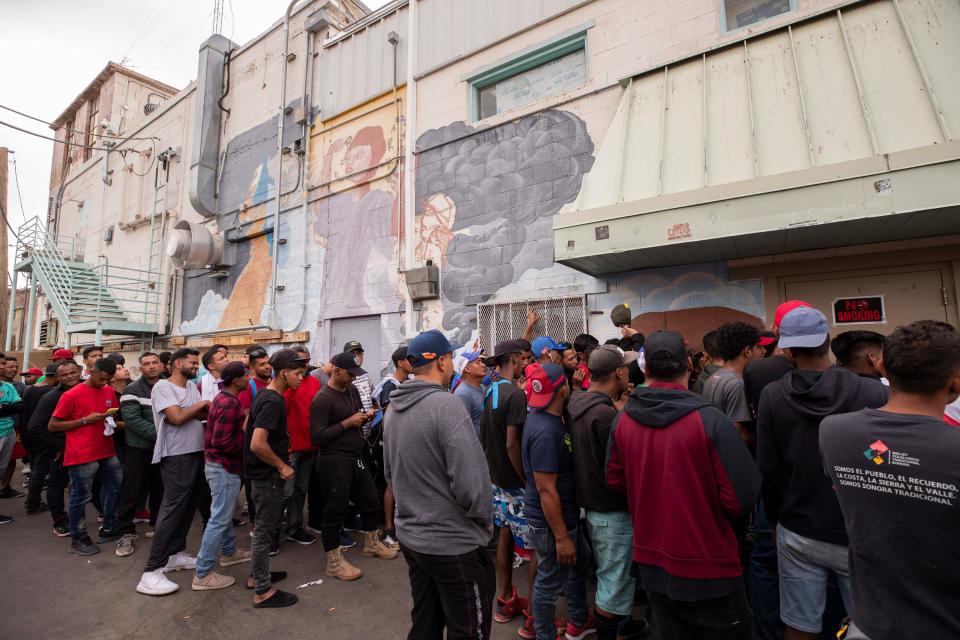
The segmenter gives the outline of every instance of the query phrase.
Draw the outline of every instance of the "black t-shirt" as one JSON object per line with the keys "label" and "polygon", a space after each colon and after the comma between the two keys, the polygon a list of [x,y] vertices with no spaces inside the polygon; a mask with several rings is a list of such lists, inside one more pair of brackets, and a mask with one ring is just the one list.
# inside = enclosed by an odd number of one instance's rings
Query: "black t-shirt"
{"label": "black t-shirt", "polygon": [[521,437],[524,423],[527,417],[526,395],[509,381],[500,380],[492,383],[486,394],[480,423],[481,439],[493,484],[503,488],[514,489],[524,487],[524,479],[518,476],[507,454],[506,445],[507,426],[517,426],[521,428]]}
{"label": "black t-shirt", "polygon": [[268,433],[267,442],[274,454],[284,461],[289,461],[289,436],[287,428],[285,407],[282,396],[271,388],[266,388],[259,391],[254,400],[250,410],[247,429],[245,434],[244,457],[244,473],[247,479],[260,480],[279,479],[279,472],[276,468],[260,459],[250,449],[254,429],[266,429]]}
{"label": "black t-shirt", "polygon": [[871,640],[902,640],[908,638],[960,638],[960,494],[960,429],[928,416],[898,414],[866,408],[857,412],[825,418],[820,429],[820,446],[825,468],[837,493],[849,538],[850,576],[853,601],[851,618]]}
{"label": "black t-shirt", "polygon": [[744,369],[743,378],[747,399],[754,415],[757,414],[761,395],[764,388],[771,383],[780,379],[787,373],[794,369],[793,363],[783,356],[773,356],[757,360],[753,360],[747,363]]}
{"label": "black t-shirt", "polygon": [[579,516],[579,508],[576,497],[573,450],[571,436],[562,418],[544,411],[534,410],[528,416],[524,426],[522,444],[523,465],[526,475],[526,486],[524,494],[524,515],[530,525],[542,527],[547,525],[534,477],[534,472],[557,474],[556,485],[561,504],[563,519],[569,530],[575,529]]}
{"label": "black t-shirt", "polygon": [[318,446],[320,455],[356,459],[361,457],[365,444],[360,428],[343,428],[342,421],[362,410],[362,403],[357,388],[352,384],[343,391],[336,390],[328,384],[323,386],[313,399],[310,406],[310,428],[312,443]]}

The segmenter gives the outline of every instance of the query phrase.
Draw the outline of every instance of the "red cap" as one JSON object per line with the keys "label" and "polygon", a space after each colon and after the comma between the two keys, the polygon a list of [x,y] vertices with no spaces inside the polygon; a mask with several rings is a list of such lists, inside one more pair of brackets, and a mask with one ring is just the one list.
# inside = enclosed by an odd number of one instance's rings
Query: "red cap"
{"label": "red cap", "polygon": [[556,391],[565,384],[566,379],[563,367],[552,363],[542,365],[535,363],[528,366],[525,371],[526,379],[525,393],[529,407],[541,409],[547,407],[552,400]]}
{"label": "red cap", "polygon": [[33,375],[39,377],[44,375],[43,371],[38,368],[31,368],[26,371],[20,373],[20,375]]}
{"label": "red cap", "polygon": [[813,307],[810,303],[798,300],[791,300],[782,303],[776,308],[773,325],[775,329],[779,329],[782,320],[785,315],[796,308],[803,307]]}
{"label": "red cap", "polygon": [[73,351],[69,349],[62,348],[56,350],[53,355],[53,359],[74,359],[75,355]]}
{"label": "red cap", "polygon": [[770,345],[775,343],[776,339],[772,337],[766,336],[761,336],[758,341],[757,346],[764,347],[770,346]]}

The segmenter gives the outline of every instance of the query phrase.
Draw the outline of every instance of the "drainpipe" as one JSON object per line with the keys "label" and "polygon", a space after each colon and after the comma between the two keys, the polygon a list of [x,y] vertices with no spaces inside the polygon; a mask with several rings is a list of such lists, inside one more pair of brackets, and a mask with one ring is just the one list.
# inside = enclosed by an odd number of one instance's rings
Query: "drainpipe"
{"label": "drainpipe", "polygon": [[[415,196],[415,163],[414,150],[416,134],[416,79],[415,81],[418,13],[418,0],[410,0],[408,7],[407,48],[406,120],[405,139],[404,180],[405,205],[404,210],[404,268],[408,271],[414,267],[414,246],[416,197]],[[412,337],[417,332],[412,298],[407,285],[405,297],[405,330],[407,337]]]}
{"label": "drainpipe", "polygon": [[14,329],[15,309],[17,297],[17,282],[19,273],[13,270],[11,288],[11,297],[8,310],[7,329],[5,337],[5,342],[4,351],[9,352],[12,348]]}
{"label": "drainpipe", "polygon": [[34,317],[36,302],[36,291],[35,274],[31,270],[29,280],[29,293],[26,325],[24,333],[24,340],[23,361],[26,368],[30,367],[30,353],[32,345]]}
{"label": "drainpipe", "polygon": [[302,256],[303,278],[302,294],[300,308],[300,316],[292,331],[298,331],[306,319],[308,288],[308,277],[309,271],[312,266],[308,261],[309,236],[308,229],[308,220],[309,180],[310,174],[309,165],[311,140],[313,77],[312,69],[313,53],[315,35],[313,31],[307,31],[306,56],[304,63],[304,80],[303,97],[300,104],[305,111],[306,119],[303,126],[303,136],[304,152],[302,160],[303,164],[303,177],[301,183],[302,230],[303,246]]}
{"label": "drainpipe", "polygon": [[281,62],[282,66],[280,104],[278,114],[277,151],[276,168],[275,207],[273,223],[271,280],[270,281],[270,307],[268,317],[268,324],[274,328],[279,326],[279,318],[277,308],[277,278],[279,239],[279,227],[281,202],[280,193],[282,185],[283,139],[284,121],[286,102],[286,88],[289,47],[289,23],[293,9],[301,0],[291,0],[285,13],[283,27],[284,50]]}

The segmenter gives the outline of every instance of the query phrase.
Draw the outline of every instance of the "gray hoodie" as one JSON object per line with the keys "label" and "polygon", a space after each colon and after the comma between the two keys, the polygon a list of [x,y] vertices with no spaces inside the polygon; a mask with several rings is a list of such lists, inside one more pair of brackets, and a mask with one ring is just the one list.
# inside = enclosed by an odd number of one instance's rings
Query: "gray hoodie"
{"label": "gray hoodie", "polygon": [[483,451],[475,433],[472,421],[461,400],[439,384],[411,379],[392,392],[384,418],[384,451],[386,480],[393,487],[397,508],[395,523],[398,538],[402,544],[419,553],[439,555],[460,555],[487,545],[493,534],[490,476]]}

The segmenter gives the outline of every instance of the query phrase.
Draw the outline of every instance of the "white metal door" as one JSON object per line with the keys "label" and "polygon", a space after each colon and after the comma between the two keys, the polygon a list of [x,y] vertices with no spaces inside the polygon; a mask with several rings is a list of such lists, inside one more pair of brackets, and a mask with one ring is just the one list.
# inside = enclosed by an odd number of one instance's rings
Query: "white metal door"
{"label": "white metal door", "polygon": [[381,323],[380,316],[368,316],[364,317],[333,319],[331,333],[331,344],[329,353],[334,354],[339,353],[347,342],[357,340],[362,344],[364,351],[364,359],[363,368],[369,373],[372,384],[376,385],[380,378],[384,363],[381,358],[380,346],[381,338]]}

